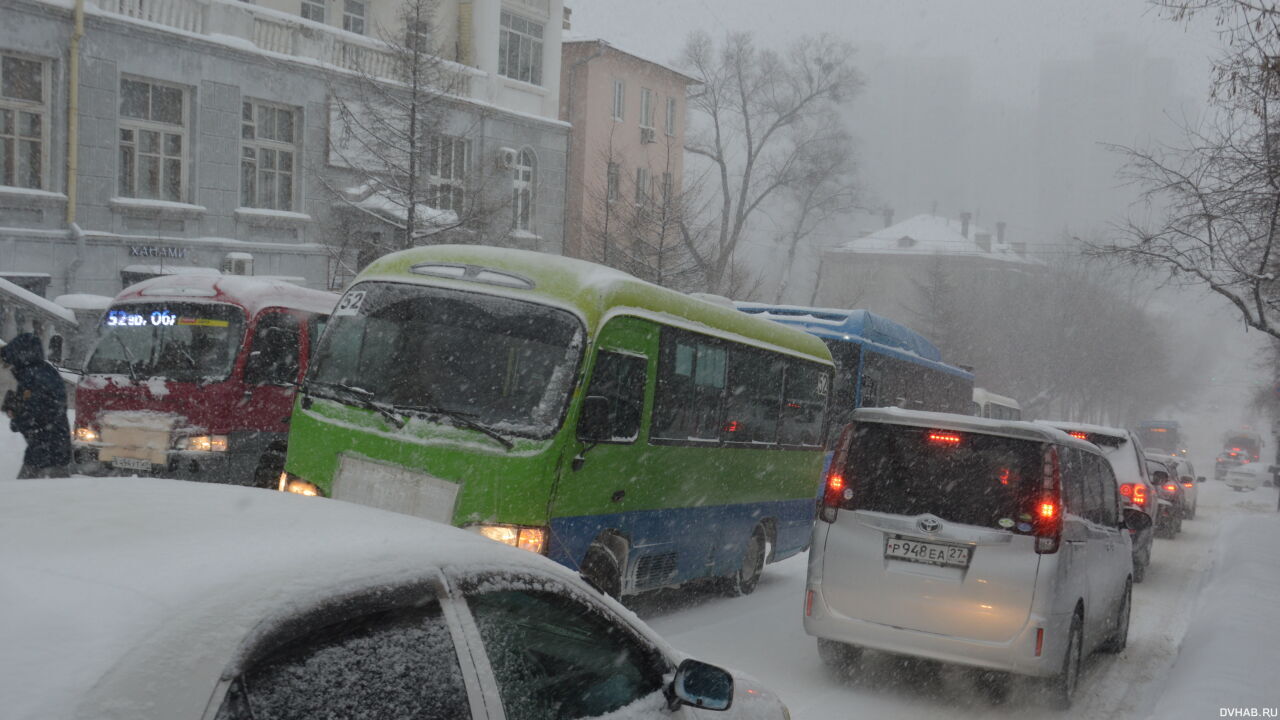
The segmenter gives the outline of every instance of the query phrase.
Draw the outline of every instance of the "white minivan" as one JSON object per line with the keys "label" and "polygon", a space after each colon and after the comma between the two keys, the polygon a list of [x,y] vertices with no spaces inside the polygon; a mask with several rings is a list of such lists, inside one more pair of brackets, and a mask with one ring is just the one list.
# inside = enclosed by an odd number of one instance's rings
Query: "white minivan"
{"label": "white minivan", "polygon": [[1117,482],[1099,448],[1046,425],[893,409],[858,409],[839,437],[822,495],[809,558],[804,624],[826,662],[847,669],[865,648],[959,664],[985,670],[989,689],[1001,696],[1012,674],[1044,677],[1055,706],[1069,707],[1076,689],[1082,659],[1098,648],[1118,652],[1126,645],[1131,604],[1132,566],[1128,523],[1141,526],[1151,521],[1141,512],[1122,513]]}

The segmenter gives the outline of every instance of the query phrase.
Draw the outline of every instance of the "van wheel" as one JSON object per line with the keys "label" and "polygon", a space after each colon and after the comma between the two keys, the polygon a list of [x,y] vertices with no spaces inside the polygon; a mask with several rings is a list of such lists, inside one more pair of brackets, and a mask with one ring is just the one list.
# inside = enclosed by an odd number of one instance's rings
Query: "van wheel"
{"label": "van wheel", "polygon": [[825,664],[834,671],[846,675],[852,675],[860,668],[863,652],[861,647],[823,638],[818,638],[817,643],[819,655]]}
{"label": "van wheel", "polygon": [[617,599],[621,599],[621,564],[611,551],[601,545],[593,545],[588,551],[582,564],[580,573],[584,580],[600,591]]}
{"label": "van wheel", "polygon": [[1132,583],[1127,580],[1116,619],[1113,633],[1100,649],[1105,652],[1113,654],[1121,653],[1127,646],[1127,638],[1129,631],[1131,612],[1132,590]]}
{"label": "van wheel", "polygon": [[743,596],[751,594],[755,589],[762,574],[767,552],[767,543],[765,530],[758,524],[753,530],[744,553],[741,566],[730,579],[729,592],[730,596]]}
{"label": "van wheel", "polygon": [[1079,683],[1083,654],[1082,629],[1083,621],[1078,611],[1073,617],[1069,633],[1068,646],[1064,655],[1062,668],[1059,674],[1049,679],[1049,694],[1051,706],[1059,710],[1070,710]]}

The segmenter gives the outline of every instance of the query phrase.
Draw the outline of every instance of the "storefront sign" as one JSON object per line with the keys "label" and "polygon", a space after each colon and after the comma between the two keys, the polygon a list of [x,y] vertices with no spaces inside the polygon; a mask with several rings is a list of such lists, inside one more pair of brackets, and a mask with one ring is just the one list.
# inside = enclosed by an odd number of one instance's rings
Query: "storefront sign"
{"label": "storefront sign", "polygon": [[182,259],[186,258],[188,249],[183,247],[149,246],[130,246],[130,256],[135,257],[153,257],[175,259]]}

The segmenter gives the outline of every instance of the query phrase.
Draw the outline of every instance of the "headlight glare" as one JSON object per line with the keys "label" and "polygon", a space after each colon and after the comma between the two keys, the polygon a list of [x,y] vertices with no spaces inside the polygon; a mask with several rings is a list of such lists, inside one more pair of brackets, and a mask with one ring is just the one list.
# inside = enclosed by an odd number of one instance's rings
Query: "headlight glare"
{"label": "headlight glare", "polygon": [[540,554],[545,550],[546,528],[536,527],[505,525],[476,525],[471,528],[483,536],[501,543]]}
{"label": "headlight glare", "polygon": [[74,440],[81,442],[97,442],[99,439],[99,433],[91,427],[83,426],[75,427],[74,436]]}
{"label": "headlight glare", "polygon": [[228,437],[224,435],[199,435],[195,436],[190,436],[179,440],[178,449],[183,450],[197,452],[226,452],[228,448]]}

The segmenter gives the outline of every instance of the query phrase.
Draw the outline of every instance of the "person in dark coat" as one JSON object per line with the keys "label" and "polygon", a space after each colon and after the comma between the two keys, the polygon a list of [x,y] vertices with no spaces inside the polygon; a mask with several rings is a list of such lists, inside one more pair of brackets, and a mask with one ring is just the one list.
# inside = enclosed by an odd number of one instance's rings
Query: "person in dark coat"
{"label": "person in dark coat", "polygon": [[17,380],[17,387],[13,397],[6,400],[5,411],[11,418],[10,427],[12,431],[22,434],[27,444],[18,478],[57,477],[67,476],[71,456],[70,430],[67,415],[66,390],[62,379],[56,368],[46,361],[42,345],[38,337],[30,333],[21,333],[0,350],[0,359]]}

